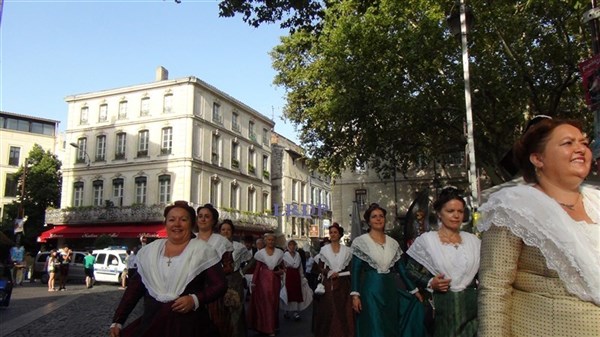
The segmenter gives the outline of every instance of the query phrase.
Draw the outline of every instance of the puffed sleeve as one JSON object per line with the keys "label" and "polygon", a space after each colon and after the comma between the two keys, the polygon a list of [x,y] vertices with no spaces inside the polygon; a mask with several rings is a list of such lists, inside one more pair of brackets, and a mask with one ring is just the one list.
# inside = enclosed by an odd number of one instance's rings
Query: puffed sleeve
{"label": "puffed sleeve", "polygon": [[513,285],[516,275],[518,262],[523,244],[522,240],[505,227],[492,226],[489,230],[483,232],[481,246],[481,258],[479,274],[478,306],[479,336],[494,337],[494,336],[503,337],[511,336],[511,313]]}

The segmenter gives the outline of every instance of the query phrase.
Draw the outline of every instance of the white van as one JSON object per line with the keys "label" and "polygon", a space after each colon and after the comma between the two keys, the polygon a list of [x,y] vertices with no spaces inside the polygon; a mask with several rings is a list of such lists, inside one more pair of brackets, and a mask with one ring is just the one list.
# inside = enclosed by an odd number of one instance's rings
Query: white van
{"label": "white van", "polygon": [[127,256],[127,250],[122,247],[110,247],[102,250],[94,250],[91,254],[95,256],[94,271],[95,281],[102,282],[121,283],[121,275],[125,270],[127,266],[125,260]]}

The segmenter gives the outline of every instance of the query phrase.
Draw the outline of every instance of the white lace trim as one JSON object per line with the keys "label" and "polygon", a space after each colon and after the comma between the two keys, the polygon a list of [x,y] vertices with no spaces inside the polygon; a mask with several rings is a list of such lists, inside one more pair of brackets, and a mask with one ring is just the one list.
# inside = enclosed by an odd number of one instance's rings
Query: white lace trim
{"label": "white lace trim", "polygon": [[477,273],[479,268],[480,256],[480,241],[475,235],[464,232],[460,232],[462,244],[455,246],[442,243],[440,239],[437,231],[432,231],[423,234],[417,238],[406,253],[427,269],[431,274],[435,275],[444,274],[446,278],[451,278],[450,290],[456,292],[464,290],[467,286],[471,284]]}
{"label": "white lace trim", "polygon": [[274,270],[277,266],[281,264],[283,257],[283,252],[279,249],[275,248],[272,255],[268,255],[265,247],[255,253],[254,258],[259,261],[265,264],[270,270]]}
{"label": "white lace trim", "polygon": [[600,191],[585,187],[581,189],[586,212],[596,224],[588,224],[574,221],[558,204],[555,200],[533,187],[526,185],[514,186],[516,187],[505,188],[491,195],[489,201],[481,207],[482,220],[478,226],[480,231],[488,230],[492,225],[508,227],[513,234],[521,238],[526,245],[539,248],[546,260],[547,267],[556,271],[568,291],[582,300],[592,302],[600,306],[600,245],[599,230],[587,226],[600,226]]}
{"label": "white lace trim", "polygon": [[233,252],[232,256],[234,264],[234,271],[240,270],[239,269],[242,263],[248,261],[252,258],[252,253],[244,245],[239,242],[235,241],[232,242],[233,246]]}
{"label": "white lace trim", "polygon": [[337,255],[334,253],[330,245],[326,245],[321,249],[320,254],[320,258],[329,269],[334,272],[339,272],[343,270],[347,267],[350,262],[352,258],[352,253],[351,249],[343,245],[340,245],[340,249]]}
{"label": "white lace trim", "polygon": [[386,243],[382,246],[374,242],[368,233],[367,233],[355,238],[352,244],[353,255],[366,262],[380,274],[385,274],[389,273],[392,266],[400,259],[403,252],[399,247],[399,244],[392,238],[386,235]]}
{"label": "white lace trim", "polygon": [[284,265],[287,267],[295,268],[295,269],[299,268],[301,263],[301,259],[298,252],[295,252],[295,254],[293,257],[289,251],[286,251],[283,256]]}
{"label": "white lace trim", "polygon": [[[221,235],[216,233],[213,233],[209,239],[209,240],[205,241],[215,249],[220,257],[222,258],[223,254],[226,252],[232,252],[233,250],[233,244],[227,239]],[[203,240],[199,238],[198,236],[198,239]]]}

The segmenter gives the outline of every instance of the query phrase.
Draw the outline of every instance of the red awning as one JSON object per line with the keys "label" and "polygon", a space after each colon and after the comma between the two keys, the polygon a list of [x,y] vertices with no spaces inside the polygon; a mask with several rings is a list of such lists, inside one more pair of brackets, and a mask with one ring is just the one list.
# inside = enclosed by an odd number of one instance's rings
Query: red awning
{"label": "red awning", "polygon": [[102,235],[107,235],[116,238],[138,238],[142,236],[153,238],[166,238],[166,230],[164,224],[142,225],[127,224],[129,225],[109,226],[57,226],[49,230],[42,233],[38,238],[37,242],[45,242],[49,239],[53,239],[66,238],[70,239],[81,238],[96,238]]}

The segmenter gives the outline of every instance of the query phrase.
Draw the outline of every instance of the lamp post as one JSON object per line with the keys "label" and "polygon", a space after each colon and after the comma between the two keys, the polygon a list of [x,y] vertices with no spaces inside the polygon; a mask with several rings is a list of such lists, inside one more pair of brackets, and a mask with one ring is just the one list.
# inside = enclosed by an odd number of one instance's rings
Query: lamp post
{"label": "lamp post", "polygon": [[75,148],[79,150],[77,155],[77,159],[81,158],[80,154],[82,153],[84,155],[84,159],[87,167],[89,167],[91,163],[91,159],[86,150],[81,148],[79,145],[73,142],[71,142],[70,145]]}
{"label": "lamp post", "polygon": [[460,34],[461,40],[462,60],[463,68],[464,86],[466,113],[467,141],[467,147],[469,163],[469,167],[468,174],[471,193],[471,202],[474,209],[478,209],[479,191],[479,186],[477,176],[475,154],[473,130],[473,124],[470,80],[468,39],[467,41],[468,24],[472,23],[472,14],[466,5],[466,0],[460,0],[460,14],[457,19],[456,12],[452,12],[447,18],[447,21],[450,26],[451,30],[455,35]]}

